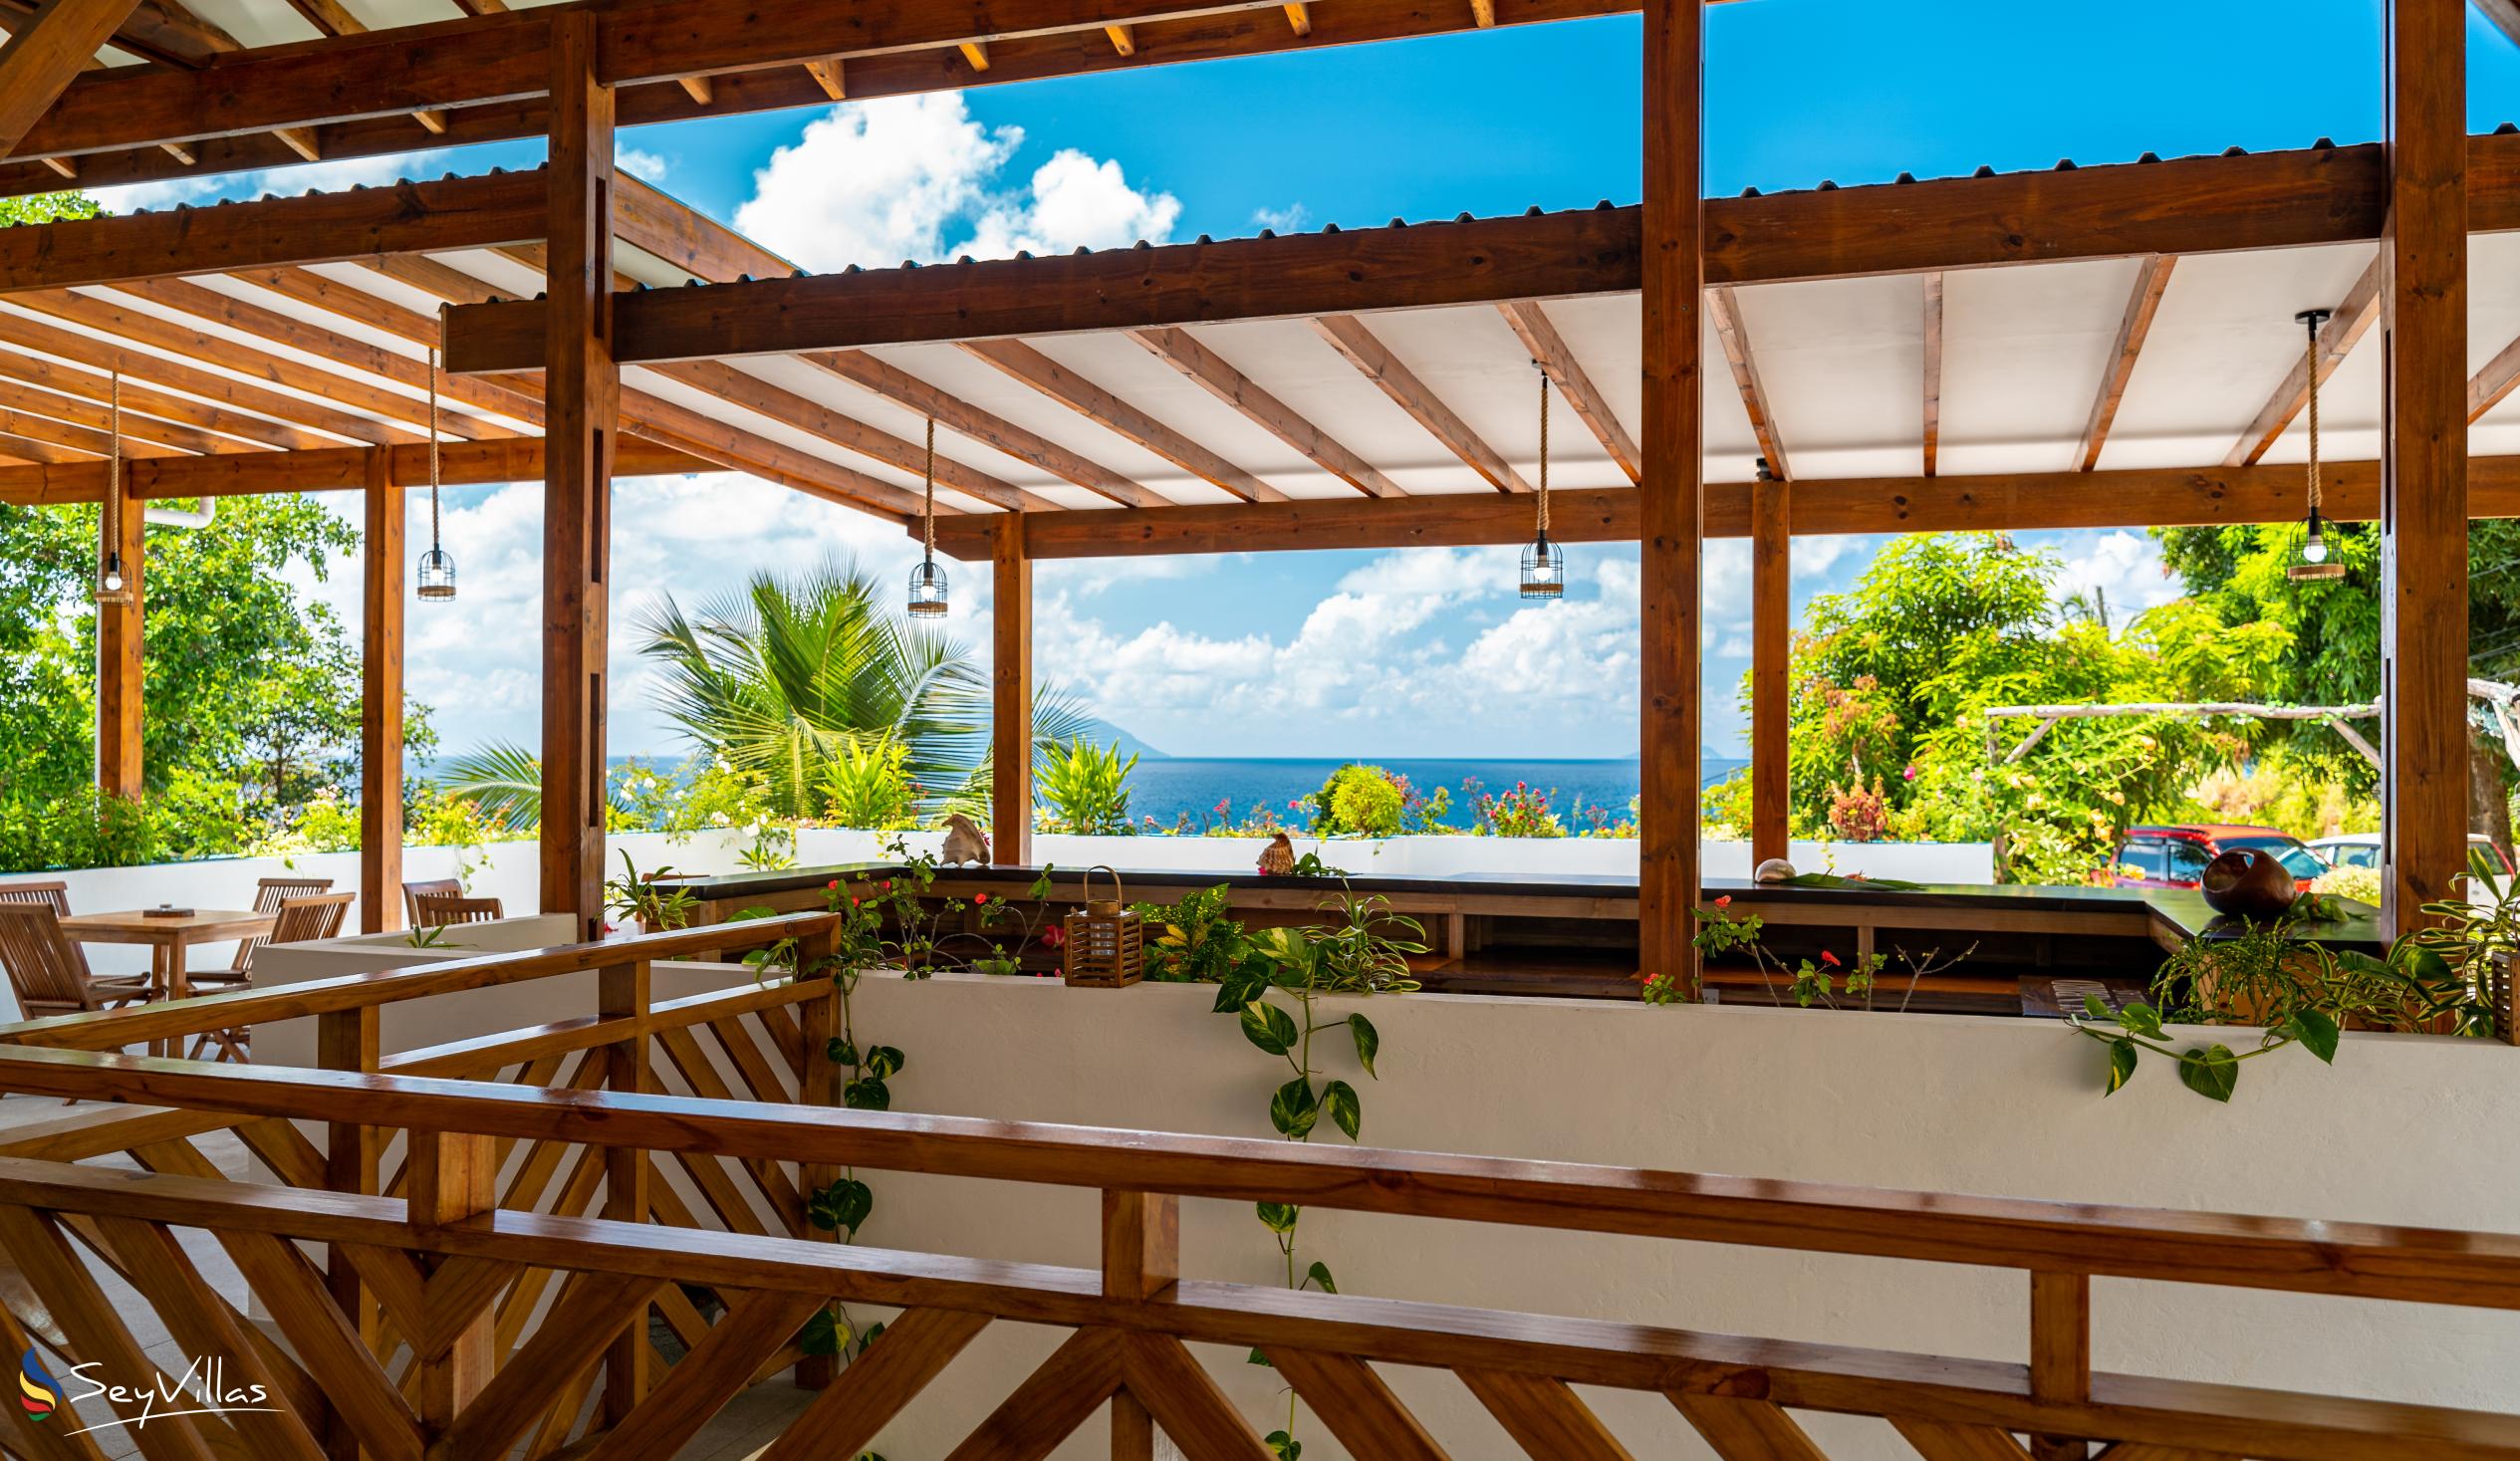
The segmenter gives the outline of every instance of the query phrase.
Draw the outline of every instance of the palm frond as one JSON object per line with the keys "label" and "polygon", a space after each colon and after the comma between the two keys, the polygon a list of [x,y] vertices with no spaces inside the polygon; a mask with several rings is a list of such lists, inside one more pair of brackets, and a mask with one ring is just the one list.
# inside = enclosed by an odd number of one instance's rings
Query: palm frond
{"label": "palm frond", "polygon": [[526,833],[538,829],[541,819],[542,776],[539,758],[526,748],[507,741],[493,741],[472,751],[448,759],[443,774],[435,779],[446,797],[469,802],[488,824],[507,833]]}

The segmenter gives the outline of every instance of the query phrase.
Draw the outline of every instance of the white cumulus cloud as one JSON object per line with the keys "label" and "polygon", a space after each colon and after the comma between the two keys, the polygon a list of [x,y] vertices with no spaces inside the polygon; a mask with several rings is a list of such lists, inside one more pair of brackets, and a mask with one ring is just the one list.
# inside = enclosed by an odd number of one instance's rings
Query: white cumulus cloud
{"label": "white cumulus cloud", "polygon": [[618,147],[616,153],[616,165],[619,170],[651,184],[660,183],[668,170],[667,160],[658,154],[634,147]]}
{"label": "white cumulus cloud", "polygon": [[1025,136],[1018,126],[989,127],[972,118],[962,94],[949,92],[839,105],[809,124],[797,143],[778,149],[755,177],[753,195],[736,209],[736,228],[809,268],[886,267],[904,260],[931,262],[966,254],[985,257],[1167,241],[1181,211],[1176,197],[1132,186],[1118,162],[1063,148],[1018,185],[1002,177]]}

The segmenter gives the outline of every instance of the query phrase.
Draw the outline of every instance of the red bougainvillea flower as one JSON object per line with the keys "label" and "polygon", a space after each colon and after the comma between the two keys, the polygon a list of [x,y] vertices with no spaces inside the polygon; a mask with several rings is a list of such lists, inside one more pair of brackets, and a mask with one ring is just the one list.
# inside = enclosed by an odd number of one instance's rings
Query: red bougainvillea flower
{"label": "red bougainvillea flower", "polygon": [[988,900],[988,895],[984,892],[974,894],[973,901],[975,905],[985,904]]}
{"label": "red bougainvillea flower", "polygon": [[1065,937],[1063,928],[1055,923],[1043,930],[1040,936],[1045,946],[1054,949],[1064,945]]}
{"label": "red bougainvillea flower", "polygon": [[1841,962],[1835,954],[1824,950],[1822,954],[1822,959],[1825,964],[1833,967],[1838,966]]}
{"label": "red bougainvillea flower", "polygon": [[1654,973],[1641,971],[1632,976],[1632,981],[1644,985],[1651,985],[1659,976]]}
{"label": "red bougainvillea flower", "polygon": [[850,901],[851,907],[857,907],[862,905],[862,900],[857,897],[852,897]]}
{"label": "red bougainvillea flower", "polygon": [[1715,901],[1715,905],[1719,908],[1728,908],[1732,900],[1730,895],[1721,895]]}
{"label": "red bougainvillea flower", "polygon": [[836,890],[842,885],[836,877],[827,883],[827,888]]}
{"label": "red bougainvillea flower", "polygon": [[882,890],[886,891],[890,891],[893,886],[892,881],[888,879],[883,881],[880,885]]}

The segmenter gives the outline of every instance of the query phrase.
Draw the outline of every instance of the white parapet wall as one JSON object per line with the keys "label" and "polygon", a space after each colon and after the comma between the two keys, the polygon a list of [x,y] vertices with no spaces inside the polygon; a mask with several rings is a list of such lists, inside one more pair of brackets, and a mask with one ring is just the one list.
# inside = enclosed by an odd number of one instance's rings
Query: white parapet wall
{"label": "white parapet wall", "polygon": [[[2230,1105],[2206,1101],[2153,1062],[2118,1096],[2100,1096],[2101,1047],[2052,1022],[1454,996],[1391,996],[1327,1005],[1368,1011],[1381,1031],[1380,1081],[1365,1079],[1343,1042],[1324,1036],[1317,1064],[1361,1089],[1369,1144],[1979,1194],[2520,1231],[2520,1169],[2490,1156],[2520,1124],[2520,1051],[2478,1042],[2353,1034],[2330,1070],[2297,1049],[2250,1061]],[[1302,1220],[1300,1258],[1329,1264],[1342,1292],[2015,1361],[2026,1357],[2027,1278],[2015,1272],[1313,1211]],[[893,1109],[1267,1137],[1267,1098],[1288,1068],[1246,1043],[1203,986],[1072,990],[1052,981],[871,976],[855,995],[857,1029],[907,1054]],[[2096,1357],[2101,1368],[2336,1394],[2520,1411],[2520,1315],[2106,1280],[2096,1285]],[[1096,1197],[1085,1191],[866,1172],[879,1197],[864,1243],[1090,1267],[1096,1262]],[[995,1325],[879,1441],[893,1458],[943,1455],[1050,1350],[1053,1332]],[[1283,1282],[1283,1260],[1247,1205],[1191,1202],[1182,1215],[1185,1274],[1252,1283]],[[1391,1368],[1392,1383],[1457,1459],[1521,1455],[1449,1376]],[[1710,1455],[1658,1398],[1586,1392],[1638,1456]],[[1201,1355],[1262,1430],[1285,1424],[1285,1399],[1272,1372],[1211,1348]],[[1878,1421],[1808,1415],[1807,1426],[1833,1459],[1913,1461]],[[1309,1461],[1344,1454],[1309,1415],[1297,1424]],[[1098,1420],[1056,1454],[1076,1461],[1108,1454]]]}

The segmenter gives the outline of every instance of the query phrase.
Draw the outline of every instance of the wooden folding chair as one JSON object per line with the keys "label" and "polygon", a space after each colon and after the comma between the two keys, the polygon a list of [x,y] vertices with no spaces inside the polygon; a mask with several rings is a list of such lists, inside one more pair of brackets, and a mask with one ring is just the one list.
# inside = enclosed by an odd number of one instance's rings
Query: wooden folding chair
{"label": "wooden folding chair", "polygon": [[[312,877],[266,877],[258,880],[254,908],[255,912],[277,915],[285,901],[329,893],[335,879]],[[222,966],[187,971],[188,984],[197,991],[210,992],[247,983],[254,950],[268,940],[265,936],[240,940],[230,962]]]}
{"label": "wooden folding chair", "polygon": [[29,1018],[119,1008],[145,1002],[154,992],[148,975],[101,978],[93,974],[78,943],[61,927],[60,915],[49,900],[32,901],[0,901],[0,959],[23,1015]]}
{"label": "wooden folding chair", "polygon": [[[274,930],[267,940],[255,940],[257,949],[264,943],[283,945],[328,939],[339,933],[356,891],[283,897],[276,904]],[[217,1046],[215,1060],[249,1063],[250,1030],[244,1026],[206,1032],[196,1038],[186,1057],[198,1060],[209,1046]],[[241,976],[250,976],[250,957],[247,969],[238,971]],[[245,981],[241,978],[229,983],[232,988]]]}
{"label": "wooden folding chair", "polygon": [[44,881],[0,884],[0,902],[41,903],[52,907],[58,916],[70,917],[66,880]]}
{"label": "wooden folding chair", "polygon": [[431,926],[421,923],[419,901],[423,897],[464,895],[460,880],[452,878],[405,881],[402,885],[406,906],[406,922],[412,927]]}
{"label": "wooden folding chair", "polygon": [[458,924],[496,920],[504,917],[501,900],[494,897],[470,897],[457,894],[421,894],[413,900],[413,927],[421,929],[440,928]]}

